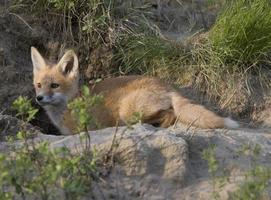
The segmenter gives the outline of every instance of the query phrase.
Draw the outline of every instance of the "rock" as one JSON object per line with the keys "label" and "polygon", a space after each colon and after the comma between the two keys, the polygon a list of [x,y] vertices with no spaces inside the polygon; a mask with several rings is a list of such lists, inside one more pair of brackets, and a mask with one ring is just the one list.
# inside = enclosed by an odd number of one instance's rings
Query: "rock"
{"label": "rock", "polygon": [[[252,156],[243,151],[244,147],[250,146],[251,150],[257,145],[261,148],[260,153],[256,157],[256,165],[264,167],[271,167],[271,142],[270,140],[271,136],[270,131],[266,130],[253,129],[231,130],[196,130],[186,131],[186,133],[179,129],[174,131],[175,135],[185,139],[188,144],[189,150],[189,160],[190,178],[187,182],[187,186],[177,190],[172,197],[172,199],[183,199],[187,200],[198,199],[210,199],[213,192],[211,175],[208,172],[208,167],[207,162],[202,159],[202,152],[212,145],[216,145],[215,156],[219,165],[217,177],[223,175],[228,176],[229,182],[225,181],[225,186],[220,189],[218,187],[217,190],[221,199],[228,199],[229,193],[235,191],[241,182],[244,180],[245,172],[253,168]],[[271,189],[270,185],[267,191],[271,198]]]}
{"label": "rock", "polygon": [[[95,198],[116,199],[134,200],[139,199],[147,200],[152,199],[186,200],[201,199],[211,199],[213,191],[212,179],[208,171],[208,165],[206,161],[202,159],[202,152],[212,145],[216,145],[215,156],[219,166],[217,176],[224,175],[228,177],[229,181],[224,183],[226,185],[216,191],[220,194],[220,199],[228,199],[229,193],[235,191],[244,178],[245,172],[251,168],[251,157],[246,153],[240,153],[244,146],[249,146],[253,147],[257,144],[262,148],[256,160],[257,165],[271,167],[271,133],[264,130],[251,130],[247,129],[239,130],[185,130],[181,128],[167,128],[169,129],[156,128],[149,125],[133,125],[133,129],[127,129],[127,127],[119,127],[116,133],[115,146],[113,150],[116,162],[109,174],[102,177],[104,181],[93,184]],[[83,135],[61,136],[57,136],[38,134],[34,141],[49,141],[51,148],[67,147],[72,151],[77,153],[83,150],[84,146],[80,139]],[[112,146],[112,141],[115,134],[115,128],[106,128],[106,129],[88,132],[91,138],[91,144],[100,154],[108,155]],[[0,147],[5,146],[8,150],[6,142],[1,142]],[[271,188],[268,188],[267,193],[271,197]],[[85,199],[93,199],[89,195]],[[20,141],[15,144],[20,146]]]}
{"label": "rock", "polygon": [[[116,134],[116,143],[118,146],[114,151],[119,161],[119,163],[125,172],[127,176],[145,176],[151,174],[155,174],[162,178],[175,180],[176,181],[184,181],[187,171],[188,151],[186,142],[181,137],[177,137],[169,133],[169,131],[165,129],[157,129],[149,125],[142,126],[138,125],[132,129],[128,129],[125,127],[121,127]],[[109,128],[90,132],[91,145],[101,152],[108,153],[112,145],[112,141],[114,134],[114,128]],[[75,151],[76,153],[80,149],[82,149],[82,145],[79,134],[72,136],[62,137],[52,136],[42,136],[36,139],[41,140],[52,140],[51,145],[53,148],[66,147]]]}

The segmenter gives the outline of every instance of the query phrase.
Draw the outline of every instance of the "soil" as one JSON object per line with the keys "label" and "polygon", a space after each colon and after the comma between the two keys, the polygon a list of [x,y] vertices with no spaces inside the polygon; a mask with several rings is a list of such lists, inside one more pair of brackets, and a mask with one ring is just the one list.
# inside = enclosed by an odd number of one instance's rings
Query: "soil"
{"label": "soil", "polygon": [[[11,107],[12,102],[20,95],[26,96],[33,100],[32,102],[35,107],[39,107],[34,100],[35,92],[32,83],[32,66],[30,58],[30,46],[43,46],[47,40],[48,35],[41,25],[38,25],[32,22],[31,29],[19,18],[11,14],[4,14],[0,16],[0,83],[1,81],[0,90],[0,113],[5,114],[15,114]],[[36,120],[32,121],[33,124],[42,128],[44,132],[48,133],[52,132],[57,133],[57,129],[52,125],[44,111],[40,109]]]}

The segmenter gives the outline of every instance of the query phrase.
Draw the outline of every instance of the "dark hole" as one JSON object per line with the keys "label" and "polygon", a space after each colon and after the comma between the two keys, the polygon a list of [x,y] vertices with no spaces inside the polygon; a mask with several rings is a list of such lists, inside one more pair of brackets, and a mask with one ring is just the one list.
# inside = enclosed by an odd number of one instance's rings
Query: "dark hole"
{"label": "dark hole", "polygon": [[42,133],[56,135],[60,135],[60,133],[58,129],[53,125],[46,113],[42,108],[39,108],[39,112],[37,114],[35,119],[31,121],[31,124],[40,128]]}
{"label": "dark hole", "polygon": [[154,8],[157,9],[158,7],[158,5],[157,4],[153,4],[151,5],[153,9]]}
{"label": "dark hole", "polygon": [[160,123],[157,122],[155,123],[150,124],[155,127],[160,127]]}

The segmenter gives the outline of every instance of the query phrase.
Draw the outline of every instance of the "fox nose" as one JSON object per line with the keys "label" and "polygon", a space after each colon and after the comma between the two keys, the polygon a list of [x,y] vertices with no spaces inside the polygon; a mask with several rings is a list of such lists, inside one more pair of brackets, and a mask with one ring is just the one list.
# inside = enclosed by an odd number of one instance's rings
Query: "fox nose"
{"label": "fox nose", "polygon": [[41,101],[43,98],[44,97],[40,95],[36,97],[37,102],[38,101]]}

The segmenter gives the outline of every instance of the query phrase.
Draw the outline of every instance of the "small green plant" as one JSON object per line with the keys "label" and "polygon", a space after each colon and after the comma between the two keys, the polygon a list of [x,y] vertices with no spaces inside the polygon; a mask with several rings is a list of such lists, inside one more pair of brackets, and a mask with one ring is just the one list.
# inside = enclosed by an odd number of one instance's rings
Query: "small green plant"
{"label": "small green plant", "polygon": [[248,200],[246,199],[253,200],[261,200],[268,199],[266,193],[265,193],[267,189],[270,184],[271,176],[271,168],[264,167],[257,165],[246,173],[245,180],[242,184],[238,186],[238,189],[234,192],[230,194],[230,198],[228,199],[235,200]]}
{"label": "small green plant", "polygon": [[[88,165],[86,165],[86,157],[84,154],[75,156],[67,149],[64,148],[52,150],[47,142],[42,142],[31,146],[31,151],[28,147],[24,146],[6,155],[2,155],[0,157],[2,161],[0,167],[1,171],[0,184],[2,188],[0,194],[4,194],[4,196],[14,196],[18,195],[23,199],[28,199],[28,196],[33,196],[39,199],[45,200],[57,198],[60,194],[60,191],[63,191],[66,199],[76,199],[85,194],[89,189],[92,179],[93,178],[88,176],[96,170],[94,161],[88,160]],[[3,190],[7,187],[7,191]]]}
{"label": "small green plant", "polygon": [[[17,135],[17,139],[23,139],[22,143],[7,153],[3,154],[0,154],[0,199],[10,200],[20,196],[22,200],[32,198],[46,200],[60,198],[70,200],[75,200],[91,191],[91,183],[96,176],[97,167],[97,163],[99,159],[96,151],[90,148],[89,142],[87,152],[83,151],[79,154],[75,154],[66,148],[51,148],[49,143],[45,141],[38,142],[31,138],[26,137],[29,133],[25,123]],[[100,98],[97,97],[91,98],[89,92],[83,87],[83,92],[82,99],[76,101],[73,112],[79,111],[79,125],[84,128],[87,127],[88,119],[91,119],[86,110],[95,104]],[[18,112],[18,116],[20,116],[28,122],[34,118],[38,110],[33,108],[29,100],[25,97],[20,97],[14,101],[13,106]],[[10,140],[10,145],[15,145],[14,140]],[[88,105],[84,104],[83,100],[87,101]],[[84,141],[85,137],[81,139]],[[87,140],[86,143],[91,141]]]}
{"label": "small green plant", "polygon": [[91,139],[88,132],[89,131],[89,127],[93,128],[94,127],[98,127],[99,129],[100,125],[99,122],[92,116],[90,111],[98,105],[103,101],[103,99],[102,95],[91,95],[90,92],[89,87],[85,85],[83,85],[81,89],[81,91],[82,95],[79,97],[74,99],[68,104],[68,108],[70,111],[77,124],[77,130],[80,134],[80,138],[81,142],[85,141],[85,147],[84,149],[85,153],[91,155],[93,150],[91,149],[90,145]]}
{"label": "small green plant", "polygon": [[137,123],[142,123],[143,115],[143,113],[141,112],[136,112],[134,113],[133,114],[130,119],[126,122],[126,126],[129,128],[127,129],[131,128],[133,127],[131,126]]}
{"label": "small green plant", "polygon": [[52,6],[58,10],[62,11],[74,9],[75,4],[76,6],[77,0],[48,0],[48,3],[49,5],[52,4]]}
{"label": "small green plant", "polygon": [[214,144],[207,149],[204,150],[202,154],[204,161],[205,159],[208,163],[208,172],[210,173],[211,177],[212,185],[213,189],[212,194],[212,198],[217,200],[218,199],[220,198],[219,192],[227,182],[227,176],[224,175],[219,172],[219,165],[217,160],[215,156],[216,156],[216,147]]}
{"label": "small green plant", "polygon": [[17,116],[21,117],[23,121],[29,122],[34,119],[36,114],[37,114],[38,110],[39,109],[34,108],[31,104],[31,100],[26,98],[27,97],[20,96],[13,102],[12,107],[13,109],[17,110],[17,112],[16,116]]}
{"label": "small green plant", "polygon": [[257,163],[257,159],[261,151],[261,148],[259,144],[252,145],[250,144],[245,144],[239,152],[241,154],[248,156],[250,160],[250,167],[251,169],[246,172],[245,175],[245,180],[238,186],[237,190],[230,194],[230,198],[228,199],[237,200],[244,200],[248,199],[253,200],[264,200],[266,196],[265,195],[266,190],[270,184],[271,176],[271,168],[258,165]]}
{"label": "small green plant", "polygon": [[[17,111],[17,112],[16,116],[20,118],[22,118],[21,119],[23,123],[20,130],[17,134],[17,139],[20,139],[25,140],[25,144],[27,145],[27,138],[32,136],[32,134],[31,132],[26,130],[27,123],[34,119],[38,111],[38,109],[34,108],[31,104],[31,100],[29,99],[27,99],[27,97],[20,96],[13,102],[12,107],[13,109]],[[12,138],[10,138],[11,140],[12,142]]]}
{"label": "small green plant", "polygon": [[98,123],[94,117],[90,114],[90,110],[97,105],[101,103],[103,99],[102,95],[91,95],[88,86],[84,85],[81,90],[82,94],[83,95],[79,97],[74,99],[73,101],[68,104],[68,108],[70,109],[72,114],[78,125],[78,132],[84,131],[88,132],[88,126],[97,126]]}
{"label": "small green plant", "polygon": [[[271,175],[271,168],[269,167],[260,166],[257,162],[257,159],[261,151],[260,145],[256,144],[255,145],[247,144],[248,145],[243,145],[242,149],[237,153],[240,155],[247,156],[250,160],[250,169],[244,173],[244,180],[239,184],[234,192],[229,193],[229,200],[262,200],[266,199],[267,195],[265,192],[270,185]],[[208,163],[208,170],[211,176],[211,178],[213,189],[212,197],[215,199],[220,199],[219,191],[221,190],[228,181],[226,176],[219,175],[219,167],[217,159],[215,157],[215,152],[216,146],[212,146],[207,149],[203,151],[203,157]]]}

